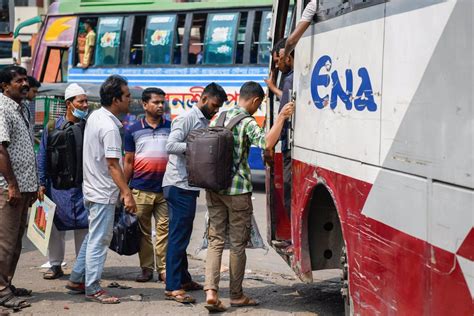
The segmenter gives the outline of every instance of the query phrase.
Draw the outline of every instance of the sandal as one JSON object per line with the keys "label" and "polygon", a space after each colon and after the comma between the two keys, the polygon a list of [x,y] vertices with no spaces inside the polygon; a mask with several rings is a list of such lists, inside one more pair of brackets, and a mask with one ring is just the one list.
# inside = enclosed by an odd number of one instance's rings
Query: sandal
{"label": "sandal", "polygon": [[60,278],[60,277],[64,276],[64,273],[60,265],[55,265],[53,266],[52,266],[43,274],[43,278],[47,280],[51,280]]}
{"label": "sandal", "polygon": [[15,286],[11,285],[10,284],[10,289],[12,293],[16,296],[31,296],[32,292],[32,290],[30,290],[23,288],[16,288]]}
{"label": "sandal", "polygon": [[[68,294],[76,295],[79,294],[85,294],[85,284],[83,283],[74,283],[70,281],[69,282],[69,283],[64,287],[69,290]],[[70,285],[70,284],[74,284],[75,285]]]}
{"label": "sandal", "polygon": [[13,309],[14,311],[18,311],[23,308],[29,307],[32,305],[26,301],[26,300],[15,297],[14,293],[10,293],[0,297],[0,306],[2,306],[6,308]]}
{"label": "sandal", "polygon": [[91,295],[86,295],[86,300],[96,302],[103,304],[116,304],[120,303],[120,299],[116,297],[108,295],[104,290],[101,290]]}
{"label": "sandal", "polygon": [[248,307],[255,306],[259,305],[259,302],[255,300],[245,296],[242,297],[245,297],[244,301],[240,303],[231,303],[230,305],[233,307]]}
{"label": "sandal", "polygon": [[216,313],[223,312],[227,311],[227,308],[218,298],[216,303],[215,301],[215,304],[212,304],[208,302],[204,307],[210,312],[208,313]]}
{"label": "sandal", "polygon": [[203,290],[203,286],[200,284],[194,281],[192,281],[188,283],[182,285],[182,289],[186,291],[194,291]]}
{"label": "sandal", "polygon": [[182,289],[181,290],[171,291],[165,291],[165,299],[169,300],[173,300],[180,303],[184,304],[188,304],[195,303],[196,300]]}

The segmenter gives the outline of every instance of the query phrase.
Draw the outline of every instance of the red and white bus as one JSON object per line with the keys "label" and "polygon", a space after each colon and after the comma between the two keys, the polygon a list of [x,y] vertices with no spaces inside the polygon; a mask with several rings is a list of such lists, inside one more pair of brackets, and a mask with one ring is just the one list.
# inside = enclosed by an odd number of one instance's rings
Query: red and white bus
{"label": "red and white bus", "polygon": [[[473,73],[474,67],[473,44],[473,0],[318,0],[317,18],[300,40],[295,50],[294,89],[296,96],[296,104],[291,141],[292,171],[291,211],[284,208],[282,155],[276,150],[274,166],[267,170],[269,240],[303,282],[311,282],[313,270],[343,268],[343,292],[347,312],[356,315],[473,315],[474,275],[474,229]],[[274,16],[280,17],[275,25],[274,40],[280,37],[288,0],[275,1]],[[298,0],[295,12],[297,22],[307,2]],[[267,108],[269,126],[278,107]]]}

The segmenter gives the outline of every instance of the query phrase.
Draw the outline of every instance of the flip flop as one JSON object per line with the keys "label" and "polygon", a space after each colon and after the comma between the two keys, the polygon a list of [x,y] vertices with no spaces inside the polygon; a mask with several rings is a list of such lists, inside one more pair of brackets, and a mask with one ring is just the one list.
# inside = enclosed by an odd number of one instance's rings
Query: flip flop
{"label": "flip flop", "polygon": [[117,282],[113,282],[111,283],[106,287],[111,288],[127,289],[131,289],[132,287],[124,285],[122,285]]}
{"label": "flip flop", "polygon": [[227,311],[227,307],[219,300],[216,300],[218,301],[214,304],[209,304],[209,303],[204,306],[209,312],[210,313],[218,313]]}
{"label": "flip flop", "polygon": [[245,297],[245,300],[241,303],[230,303],[231,307],[248,307],[255,306],[259,305],[259,302],[255,300],[248,297]]}
{"label": "flip flop", "polygon": [[99,291],[94,294],[90,295],[86,295],[86,300],[96,302],[103,304],[116,304],[120,303],[120,299],[116,297],[108,295],[104,290],[100,290],[102,291]]}
{"label": "flip flop", "polygon": [[15,297],[14,293],[10,293],[1,297],[0,298],[0,306],[2,306],[6,308],[13,309],[14,311],[18,311],[22,309],[23,308],[29,307],[32,305],[31,304],[21,298]]}
{"label": "flip flop", "polygon": [[184,304],[188,304],[195,303],[195,298],[194,298],[188,294],[183,290],[178,290],[176,291],[165,291],[165,299],[168,300],[173,300],[180,303]]}

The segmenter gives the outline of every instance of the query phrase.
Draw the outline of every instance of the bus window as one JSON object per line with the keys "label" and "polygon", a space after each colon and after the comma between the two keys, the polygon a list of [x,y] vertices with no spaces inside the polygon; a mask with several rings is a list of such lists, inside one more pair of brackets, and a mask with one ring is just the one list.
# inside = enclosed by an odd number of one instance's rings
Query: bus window
{"label": "bus window", "polygon": [[179,16],[178,14],[178,19],[176,24],[175,35],[176,33],[175,42],[173,56],[173,64],[181,64],[181,59],[183,43],[185,26],[186,15],[184,14],[180,14]]}
{"label": "bus window", "polygon": [[54,83],[63,82],[67,82],[68,66],[68,49],[64,48],[48,47],[45,58],[44,64],[40,78],[40,82]]}
{"label": "bus window", "polygon": [[174,31],[176,27],[176,15],[155,15],[148,17],[145,35],[145,45],[144,64],[171,64],[172,50],[174,46]]}
{"label": "bus window", "polygon": [[134,21],[132,32],[130,50],[130,59],[129,64],[140,65],[143,63],[144,46],[145,30],[147,16],[135,16]]}
{"label": "bus window", "polygon": [[117,65],[119,61],[120,49],[120,42],[121,32],[123,21],[123,17],[103,17],[99,19],[97,31],[97,41],[95,59],[95,65]]}
{"label": "bus window", "polygon": [[208,23],[207,23],[205,39],[204,62],[206,64],[232,64],[235,50],[235,42],[237,30],[237,25],[239,18],[239,13],[222,13],[218,14],[209,14]]}
{"label": "bus window", "polygon": [[[258,33],[258,42],[254,42],[254,45],[258,46],[258,64],[268,64],[270,60],[271,42],[271,27],[272,11],[263,11],[261,14],[261,19],[260,28]],[[257,27],[257,25],[254,26]]]}
{"label": "bus window", "polygon": [[207,14],[193,14],[193,19],[192,26],[190,32],[190,43],[188,55],[188,64],[201,64],[203,59],[203,53],[204,37],[207,18]]}
{"label": "bus window", "polygon": [[13,1],[9,0],[0,0],[0,33],[8,33],[13,30],[13,25],[11,25],[11,21],[13,20],[11,16],[13,13]]}
{"label": "bus window", "polygon": [[[76,53],[74,56],[76,63],[78,67],[87,66],[94,64],[94,58],[93,60],[96,38],[95,27],[97,23],[97,18],[83,18],[79,20],[77,36],[76,45]],[[90,35],[86,29],[86,24],[89,24],[90,28],[89,30]],[[90,45],[86,48],[86,44]],[[86,59],[83,58],[86,56]]]}
{"label": "bus window", "polygon": [[235,62],[237,64],[242,64],[243,62],[244,51],[245,43],[246,32],[247,20],[248,12],[242,12],[240,16],[240,20],[239,25],[237,37],[237,49],[236,53]]}

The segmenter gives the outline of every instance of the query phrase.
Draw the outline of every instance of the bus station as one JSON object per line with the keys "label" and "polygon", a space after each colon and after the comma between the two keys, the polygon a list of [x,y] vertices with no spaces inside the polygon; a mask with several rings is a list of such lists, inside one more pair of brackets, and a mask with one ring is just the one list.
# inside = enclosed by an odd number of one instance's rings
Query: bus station
{"label": "bus station", "polygon": [[474,254],[473,1],[467,0],[65,0],[0,0],[0,216],[5,220],[0,226],[0,315],[134,314],[141,315],[245,314],[252,315],[472,315],[474,311]]}

